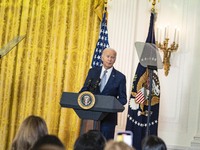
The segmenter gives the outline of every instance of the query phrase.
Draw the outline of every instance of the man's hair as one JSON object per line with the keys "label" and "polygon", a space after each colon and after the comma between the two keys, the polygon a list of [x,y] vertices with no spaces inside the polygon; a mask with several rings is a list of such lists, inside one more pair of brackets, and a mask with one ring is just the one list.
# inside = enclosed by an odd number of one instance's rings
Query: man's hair
{"label": "man's hair", "polygon": [[54,135],[46,135],[44,136],[37,141],[33,147],[32,150],[40,150],[45,149],[46,146],[51,147],[51,146],[53,147],[57,147],[58,149],[61,148],[59,149],[64,149],[65,147],[58,137]]}
{"label": "man's hair", "polygon": [[165,142],[160,138],[154,135],[150,135],[150,136],[145,137],[142,142],[142,150],[167,150],[167,148]]}
{"label": "man's hair", "polygon": [[[110,47],[107,48],[106,48],[102,51],[102,55],[104,55],[104,52],[108,50],[110,50],[114,51],[116,56],[117,56],[117,54],[116,50]],[[101,55],[101,57],[102,57],[102,56]]]}
{"label": "man's hair", "polygon": [[103,150],[105,146],[106,140],[105,138],[100,131],[94,130],[89,130],[88,132],[83,134],[78,137],[74,145],[74,150]]}

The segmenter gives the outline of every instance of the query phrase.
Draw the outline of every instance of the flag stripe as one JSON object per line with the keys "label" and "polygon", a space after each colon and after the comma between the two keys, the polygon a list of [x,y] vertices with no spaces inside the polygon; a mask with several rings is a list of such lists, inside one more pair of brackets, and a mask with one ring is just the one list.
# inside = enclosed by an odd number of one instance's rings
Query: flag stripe
{"label": "flag stripe", "polygon": [[144,94],[140,91],[139,91],[136,96],[136,102],[139,103],[144,103],[145,99]]}

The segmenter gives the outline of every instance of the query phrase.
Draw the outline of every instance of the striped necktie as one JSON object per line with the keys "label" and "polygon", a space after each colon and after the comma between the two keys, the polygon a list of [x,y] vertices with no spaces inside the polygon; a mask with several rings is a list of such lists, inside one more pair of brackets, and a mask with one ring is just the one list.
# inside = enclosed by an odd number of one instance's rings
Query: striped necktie
{"label": "striped necktie", "polygon": [[100,92],[102,92],[106,84],[107,74],[106,76],[107,70],[105,70],[102,77],[100,87]]}

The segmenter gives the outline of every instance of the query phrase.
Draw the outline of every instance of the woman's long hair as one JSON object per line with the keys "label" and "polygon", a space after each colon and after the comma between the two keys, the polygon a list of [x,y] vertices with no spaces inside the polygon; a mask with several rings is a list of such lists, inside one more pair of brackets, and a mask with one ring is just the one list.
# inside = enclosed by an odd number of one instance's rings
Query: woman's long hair
{"label": "woman's long hair", "polygon": [[36,141],[41,137],[49,133],[48,132],[47,126],[44,120],[40,117],[31,115],[32,116],[27,117],[22,123],[13,141],[11,148],[11,150],[30,150]]}

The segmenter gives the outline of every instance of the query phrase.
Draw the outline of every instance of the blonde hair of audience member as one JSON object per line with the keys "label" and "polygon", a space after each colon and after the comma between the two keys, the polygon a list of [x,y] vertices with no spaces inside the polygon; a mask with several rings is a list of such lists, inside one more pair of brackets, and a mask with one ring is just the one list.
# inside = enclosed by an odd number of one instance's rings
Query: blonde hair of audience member
{"label": "blonde hair of audience member", "polygon": [[136,150],[132,147],[131,147],[127,144],[121,141],[119,141],[109,140],[106,144],[106,145],[104,149],[105,150]]}
{"label": "blonde hair of audience member", "polygon": [[30,150],[37,140],[43,136],[49,133],[48,132],[48,131],[46,123],[41,117],[32,115],[28,117],[22,122],[22,123],[15,137],[14,138],[11,148],[11,150]]}

